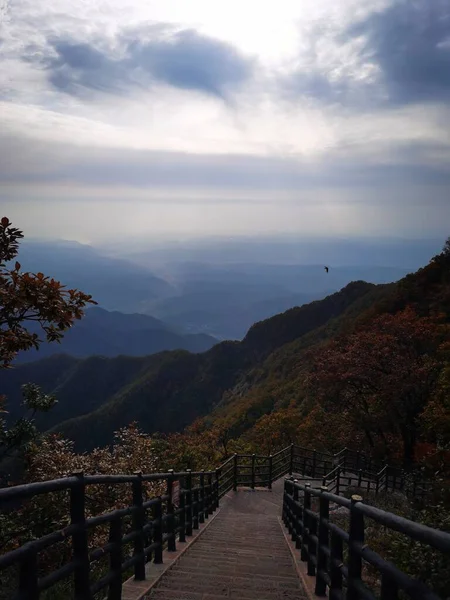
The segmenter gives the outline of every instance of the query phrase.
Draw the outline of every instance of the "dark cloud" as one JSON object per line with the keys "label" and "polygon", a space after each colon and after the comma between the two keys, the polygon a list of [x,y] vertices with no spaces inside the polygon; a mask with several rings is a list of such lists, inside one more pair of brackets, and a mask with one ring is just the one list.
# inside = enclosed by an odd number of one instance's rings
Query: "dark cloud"
{"label": "dark cloud", "polygon": [[[39,60],[47,70],[50,83],[59,90],[74,95],[84,95],[93,91],[114,92],[125,92],[136,85],[148,86],[155,82],[161,82],[177,88],[194,90],[217,97],[226,98],[228,91],[251,76],[254,62],[240,54],[232,45],[200,34],[194,30],[175,30],[171,27],[150,26],[128,32],[117,40],[121,52],[102,50],[90,43],[67,39],[49,40],[51,55]],[[36,60],[33,56],[26,60]]]}
{"label": "dark cloud", "polygon": [[366,40],[361,56],[363,60],[373,62],[381,69],[381,80],[385,87],[389,102],[401,104],[424,101],[438,101],[450,98],[450,0],[401,0],[396,2],[382,12],[372,14],[366,20],[351,27],[347,33],[352,37],[364,36]]}
{"label": "dark cloud", "polygon": [[310,66],[296,72],[282,82],[282,87],[290,96],[307,95],[327,103],[338,103],[360,108],[402,105],[421,102],[450,100],[450,0],[395,0],[392,4],[382,11],[375,12],[330,38],[331,42],[341,47],[358,40],[358,49],[356,57],[356,66],[343,64],[333,71],[334,65],[325,66],[317,63],[317,44],[324,32],[319,26],[312,31],[309,42],[310,46],[307,57]]}
{"label": "dark cloud", "polygon": [[145,42],[138,41],[129,45],[130,61],[144,70],[154,79],[179,88],[197,90],[214,96],[223,97],[226,93],[227,88],[243,82],[250,77],[252,70],[252,62],[244,58],[229,44],[201,35],[194,30],[183,30],[162,38]]}
{"label": "dark cloud", "polygon": [[53,86],[61,91],[74,95],[84,95],[88,91],[118,92],[125,89],[129,82],[129,76],[121,60],[113,60],[97,49],[86,43],[77,43],[65,40],[56,40],[51,42],[55,55],[46,59],[46,67],[49,72],[49,81]]}

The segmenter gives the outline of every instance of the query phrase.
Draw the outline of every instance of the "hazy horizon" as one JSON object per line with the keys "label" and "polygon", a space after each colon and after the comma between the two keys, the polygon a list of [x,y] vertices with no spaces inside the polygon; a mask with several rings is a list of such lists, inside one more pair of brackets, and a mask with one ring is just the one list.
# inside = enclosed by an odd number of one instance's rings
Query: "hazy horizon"
{"label": "hazy horizon", "polygon": [[376,0],[369,4],[356,0],[308,0],[259,3],[253,0],[213,3],[206,0],[156,2],[86,0],[80,5],[64,0],[41,4],[20,0],[0,6],[1,47],[0,74],[2,80],[0,146],[0,199],[3,213],[30,236],[42,238],[67,238],[100,245],[114,239],[170,236],[183,239],[207,235],[272,235],[446,237],[450,214],[450,4],[439,1]]}

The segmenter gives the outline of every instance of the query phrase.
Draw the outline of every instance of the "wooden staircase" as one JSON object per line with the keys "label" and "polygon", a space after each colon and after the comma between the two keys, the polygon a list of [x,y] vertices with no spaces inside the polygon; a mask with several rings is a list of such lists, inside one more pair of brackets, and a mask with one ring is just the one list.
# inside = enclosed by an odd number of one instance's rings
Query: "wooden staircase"
{"label": "wooden staircase", "polygon": [[282,501],[282,482],[274,484],[274,491],[241,489],[237,492],[229,492],[220,511],[204,532],[166,572],[146,597],[147,599],[168,600],[222,600],[226,598],[238,600],[302,600],[308,598],[299,577],[280,522],[280,509]]}

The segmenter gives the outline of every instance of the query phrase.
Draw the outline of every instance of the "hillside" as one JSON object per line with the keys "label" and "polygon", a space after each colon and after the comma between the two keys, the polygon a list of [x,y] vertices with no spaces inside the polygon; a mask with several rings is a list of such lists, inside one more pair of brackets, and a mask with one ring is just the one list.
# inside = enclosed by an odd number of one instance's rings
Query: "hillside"
{"label": "hillside", "polygon": [[[57,357],[20,366],[2,375],[1,387],[15,407],[12,412],[16,415],[19,399],[17,393],[20,383],[35,381],[47,392],[57,393],[59,407],[40,424],[75,440],[78,448],[86,449],[111,441],[113,431],[135,420],[145,430],[151,432],[169,432],[180,431],[198,417],[206,417],[208,424],[225,423],[232,437],[236,438],[252,428],[261,416],[287,406],[292,400],[300,407],[306,398],[304,386],[313,355],[318,353],[324,343],[340,334],[348,334],[358,327],[363,328],[377,315],[395,313],[411,305],[422,315],[440,312],[450,321],[450,284],[449,259],[439,256],[418,272],[407,276],[395,284],[375,285],[359,281],[353,282],[338,292],[318,301],[292,309],[253,326],[242,342],[222,342],[203,354],[196,355],[181,351],[162,353],[139,359],[130,357],[73,359],[66,357]],[[304,404],[305,417],[313,407]]]}
{"label": "hillside", "polygon": [[148,431],[177,431],[188,425],[197,417],[205,415],[221,403],[225,392],[232,389],[247,378],[254,367],[279,348],[303,335],[314,331],[340,316],[345,323],[345,313],[359,302],[371,303],[370,296],[384,288],[358,281],[323,300],[299,307],[254,326],[242,342],[222,342],[203,354],[196,355],[185,352],[167,352],[144,358],[119,357],[115,359],[93,357],[81,360],[58,356],[19,366],[15,369],[1,374],[1,390],[8,396],[12,416],[17,415],[20,398],[18,392],[21,383],[33,381],[41,385],[45,392],[58,394],[58,408],[42,418],[41,427],[51,427],[60,420],[56,430],[76,440],[79,447],[86,448],[110,441],[113,430],[136,419]]}
{"label": "hillside", "polygon": [[[164,351],[181,349],[196,353],[209,350],[217,341],[214,337],[204,334],[186,334],[179,332],[160,320],[150,316],[139,314],[126,314],[115,311],[110,312],[97,307],[87,309],[84,319],[76,321],[72,327],[64,336],[60,344],[54,343],[43,343],[37,351],[33,349],[20,353],[17,359],[18,363],[28,362],[58,354],[67,354],[75,357],[82,358],[94,355],[112,357],[121,355],[136,356],[144,356]],[[34,329],[39,333],[39,326]]]}

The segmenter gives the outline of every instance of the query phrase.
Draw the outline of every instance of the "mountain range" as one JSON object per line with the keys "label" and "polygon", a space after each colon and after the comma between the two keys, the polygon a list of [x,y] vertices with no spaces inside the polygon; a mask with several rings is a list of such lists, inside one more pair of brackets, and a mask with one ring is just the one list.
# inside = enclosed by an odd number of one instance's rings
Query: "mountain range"
{"label": "mountain range", "polygon": [[[60,343],[43,343],[38,350],[33,349],[20,353],[17,359],[17,363],[28,362],[56,354],[68,354],[74,357],[85,357],[95,355],[110,357],[121,355],[138,356],[144,356],[167,350],[183,349],[194,353],[206,351],[219,341],[207,334],[186,334],[151,316],[139,314],[127,314],[116,311],[107,311],[98,307],[93,307],[86,310],[84,318],[80,321],[76,321],[70,330],[66,332]],[[29,330],[39,332],[39,327],[30,325]]]}
{"label": "mountain range", "polygon": [[253,326],[242,342],[222,342],[201,355],[182,351],[166,352],[144,357],[119,356],[115,358],[93,357],[82,359],[66,356],[56,356],[22,365],[1,374],[1,389],[7,396],[11,419],[20,416],[20,385],[29,381],[37,383],[45,392],[57,394],[58,404],[52,411],[39,417],[38,423],[42,429],[52,428],[75,441],[79,449],[87,449],[111,441],[113,431],[132,421],[137,421],[145,430],[166,432],[181,430],[195,419],[219,408],[230,393],[242,395],[269,358],[292,343],[307,339],[309,344],[320,340],[387,293],[391,286],[377,286],[363,282],[353,282],[340,291],[322,300],[295,308]]}
{"label": "mountain range", "polygon": [[[166,248],[168,253],[164,261],[156,250],[144,259],[131,253],[126,259],[103,255],[97,248],[73,242],[30,242],[25,240],[21,246],[20,261],[23,270],[48,274],[70,287],[74,287],[92,295],[100,307],[110,311],[145,314],[160,319],[175,330],[193,334],[201,333],[223,340],[242,340],[252,324],[294,307],[324,297],[342,288],[351,281],[364,280],[373,283],[395,282],[409,271],[404,267],[379,267],[368,264],[357,266],[332,266],[327,274],[321,264],[273,264],[268,257],[271,248],[276,256],[277,245],[268,246],[257,261],[246,261],[246,256],[255,256],[250,250],[242,253],[241,261],[211,262],[211,256],[220,259],[216,252],[204,255],[203,262],[186,260],[170,260],[170,248]],[[180,347],[190,349],[187,345],[172,344],[170,340],[162,345],[154,344],[157,349]],[[144,353],[155,351],[142,343],[136,343],[136,348],[142,348]],[[93,352],[111,356],[101,345]],[[86,356],[85,352],[76,351],[75,356]],[[130,349],[129,354],[141,354]],[[126,245],[122,252],[127,256]]]}

